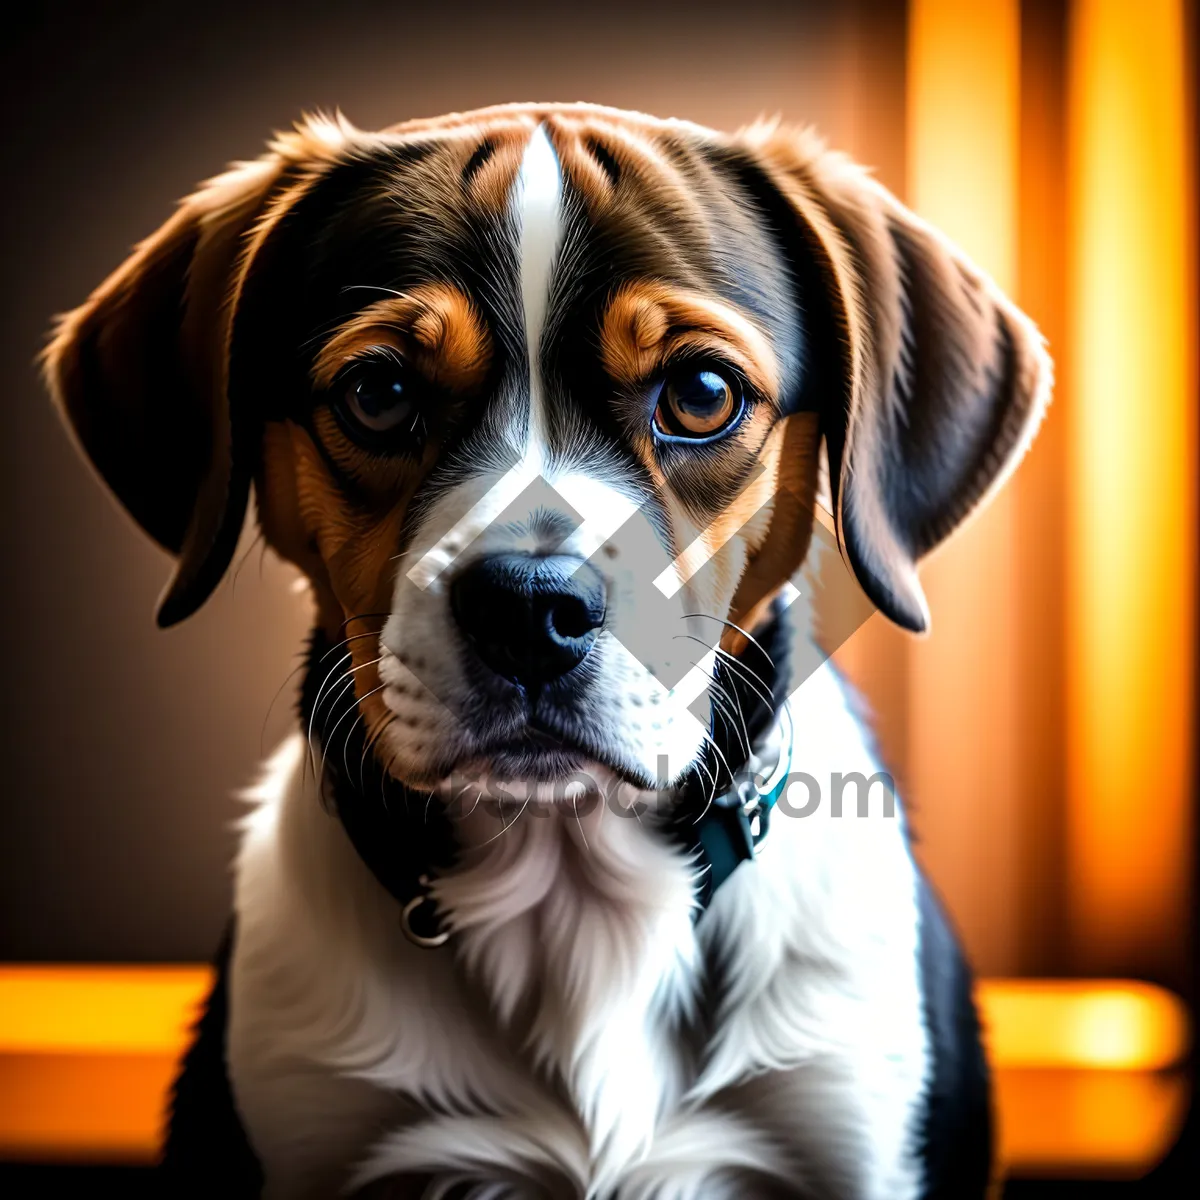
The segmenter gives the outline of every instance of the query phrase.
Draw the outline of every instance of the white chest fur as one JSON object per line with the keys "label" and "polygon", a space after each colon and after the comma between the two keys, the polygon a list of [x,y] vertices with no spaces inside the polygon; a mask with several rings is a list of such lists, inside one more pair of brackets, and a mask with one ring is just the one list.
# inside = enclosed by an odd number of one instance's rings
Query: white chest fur
{"label": "white chest fur", "polygon": [[[917,967],[916,880],[899,812],[887,817],[876,795],[869,816],[857,816],[852,788],[840,818],[831,814],[830,777],[876,770],[834,673],[825,667],[792,696],[793,769],[807,771],[822,790],[821,803],[808,818],[777,814],[758,861],[738,869],[693,931],[688,863],[637,821],[600,809],[586,816],[527,816],[476,853],[470,867],[441,885],[438,899],[457,932],[441,950],[417,950],[399,933],[397,906],[358,858],[338,823],[320,806],[299,734],[279,749],[253,799],[236,878],[237,942],[231,971],[230,1068],[237,1102],[266,1175],[269,1200],[331,1196],[371,1179],[400,1176],[430,1185],[396,1195],[516,1197],[676,1200],[794,1196],[903,1200],[921,1191],[915,1126],[929,1067]],[[811,797],[797,784],[792,811]]]}

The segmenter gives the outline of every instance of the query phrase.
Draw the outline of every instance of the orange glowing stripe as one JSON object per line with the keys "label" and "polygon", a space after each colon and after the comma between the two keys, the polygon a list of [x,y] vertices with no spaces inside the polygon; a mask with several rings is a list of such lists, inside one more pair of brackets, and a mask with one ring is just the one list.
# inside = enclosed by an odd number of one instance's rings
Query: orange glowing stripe
{"label": "orange glowing stripe", "polygon": [[965,250],[1008,291],[1015,285],[1020,52],[1020,0],[912,0],[909,6],[908,59],[908,199],[913,208]]}
{"label": "orange glowing stripe", "polygon": [[[1012,896],[1019,886],[1021,801],[1013,765],[1018,759],[1017,599],[1014,563],[1018,562],[1014,488],[1020,486],[1020,473],[963,532],[922,566],[921,576],[932,614],[930,637],[909,643],[907,772],[922,863],[947,899],[973,959],[991,973],[1015,973],[1020,968],[1017,905],[996,902],[996,896]],[[946,234],[1010,293],[1016,282],[1020,65],[1020,0],[913,0],[909,7],[908,58],[908,200],[916,212]]]}
{"label": "orange glowing stripe", "polygon": [[1162,1160],[1180,1135],[1191,1091],[1183,1072],[1035,1070],[1009,1069],[995,1071],[993,1084],[997,1119],[997,1160],[1005,1174],[1030,1177],[1079,1176],[1137,1179]]}
{"label": "orange glowing stripe", "polygon": [[1178,997],[1164,989],[1135,981],[983,980],[978,985],[977,998],[991,1059],[998,1068],[1050,1068],[1156,1070],[1178,1065],[1189,1049],[1190,1025],[1186,1007]]}
{"label": "orange glowing stripe", "polygon": [[1192,193],[1183,0],[1077,0],[1071,8],[1069,73],[1070,303],[1072,359],[1077,390],[1072,406],[1068,584],[1068,893],[1071,943],[1087,970],[1133,969],[1149,974],[1175,969],[1185,942],[1191,837],[1195,503],[1195,297]]}
{"label": "orange glowing stripe", "polygon": [[137,1164],[154,1162],[159,1152],[167,1107],[167,1097],[179,1065],[175,1054],[36,1053],[32,1054],[0,1054],[0,1160],[111,1162]]}
{"label": "orange glowing stripe", "polygon": [[[184,1048],[192,1022],[213,978],[210,969],[200,966],[11,966],[0,968],[0,1056],[113,1054],[178,1056]],[[1048,1067],[1156,1069],[1177,1064],[1189,1048],[1189,1023],[1186,1009],[1178,998],[1164,989],[1137,981],[980,980],[977,996],[992,1060],[997,1067]]]}
{"label": "orange glowing stripe", "polygon": [[211,984],[212,972],[205,966],[9,966],[0,968],[0,1157],[86,1161],[151,1162],[158,1153],[169,1091],[197,1011]]}
{"label": "orange glowing stripe", "polygon": [[[1181,1074],[1164,1070],[1186,1055],[1189,1036],[1187,1013],[1179,999],[1157,987],[1125,981],[1066,982],[992,979],[979,983],[978,1000],[995,1073],[1002,1159],[1012,1170],[1101,1169],[1136,1173],[1158,1159],[1176,1130],[1188,1095]],[[15,967],[0,968],[0,1157],[149,1162],[158,1152],[168,1092],[197,1007],[212,982],[206,967]]]}
{"label": "orange glowing stripe", "polygon": [[179,1052],[197,1009],[212,981],[209,968],[194,966],[11,966],[0,969],[0,1055],[95,1052],[174,1055]]}

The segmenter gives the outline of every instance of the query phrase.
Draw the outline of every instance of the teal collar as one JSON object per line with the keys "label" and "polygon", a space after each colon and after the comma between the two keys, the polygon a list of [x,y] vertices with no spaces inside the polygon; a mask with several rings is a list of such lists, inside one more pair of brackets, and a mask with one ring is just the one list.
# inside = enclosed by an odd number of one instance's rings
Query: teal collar
{"label": "teal collar", "polygon": [[772,786],[767,791],[759,791],[755,780],[744,781],[710,804],[695,823],[694,838],[707,871],[698,888],[698,911],[706,909],[715,893],[743,862],[753,862],[758,847],[768,835],[772,811],[785,790],[789,779],[792,754],[792,737],[788,736],[785,750],[786,758]]}
{"label": "teal collar", "polygon": [[[696,915],[703,914],[716,892],[744,862],[753,862],[757,849],[768,834],[771,815],[789,781],[795,732],[786,718],[786,699],[790,684],[790,629],[780,604],[734,664],[719,660],[718,684],[729,703],[715,707],[706,763],[696,772],[672,822],[676,837],[699,866],[696,887]],[[731,707],[741,715],[736,725],[723,717],[723,710]],[[737,775],[730,778],[729,763],[742,763]],[[716,779],[716,797],[702,784]],[[777,758],[768,749],[777,739],[780,748]]]}

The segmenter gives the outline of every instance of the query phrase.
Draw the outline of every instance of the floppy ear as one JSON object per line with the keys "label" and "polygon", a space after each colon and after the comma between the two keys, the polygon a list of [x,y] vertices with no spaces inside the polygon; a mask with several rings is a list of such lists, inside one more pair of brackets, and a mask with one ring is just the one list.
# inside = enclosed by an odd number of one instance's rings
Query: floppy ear
{"label": "floppy ear", "polygon": [[929,614],[915,564],[946,537],[1006,479],[1031,442],[1049,397],[1053,369],[1039,332],[981,270],[864,172],[805,132],[758,125],[740,135],[757,172],[775,198],[764,200],[789,248],[806,326],[808,363],[800,406],[817,410],[826,444],[836,531],[844,558],[873,603],[901,626],[920,633],[928,628]]}
{"label": "floppy ear", "polygon": [[181,203],[174,215],[93,292],[84,304],[61,318],[43,359],[50,391],[85,453],[121,503],[149,535],[178,558],[177,568],[160,601],[157,618],[164,627],[178,622],[202,604],[224,574],[239,535],[247,504],[250,475],[245,446],[235,446],[225,387],[226,343],[243,240],[281,174],[282,161],[274,154],[213,179]]}
{"label": "floppy ear", "polygon": [[60,319],[42,360],[49,389],[80,445],[116,497],[146,532],[179,560],[159,603],[158,622],[164,628],[186,618],[207,599],[227,569],[243,524],[259,441],[259,423],[254,414],[231,410],[227,391],[231,326],[255,259],[272,229],[356,131],[342,117],[309,119],[272,141],[270,152],[253,162],[238,165],[203,185],[80,306]]}

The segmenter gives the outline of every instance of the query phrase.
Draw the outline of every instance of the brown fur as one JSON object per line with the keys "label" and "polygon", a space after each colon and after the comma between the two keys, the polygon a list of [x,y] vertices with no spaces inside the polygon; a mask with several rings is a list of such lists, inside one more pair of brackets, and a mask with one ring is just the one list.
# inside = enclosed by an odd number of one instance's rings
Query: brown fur
{"label": "brown fur", "polygon": [[619,385],[632,386],[653,376],[669,358],[689,351],[699,357],[707,354],[724,358],[742,370],[754,387],[764,396],[777,397],[779,390],[778,368],[768,341],[745,315],[713,298],[683,291],[652,280],[625,286],[610,301],[600,332],[603,363]]}
{"label": "brown fur", "polygon": [[320,350],[312,374],[317,388],[329,388],[338,372],[373,347],[386,346],[411,359],[421,374],[430,382],[457,392],[466,392],[481,386],[487,374],[492,352],[490,335],[471,299],[458,289],[445,284],[431,284],[400,296],[377,301],[342,325]]}

